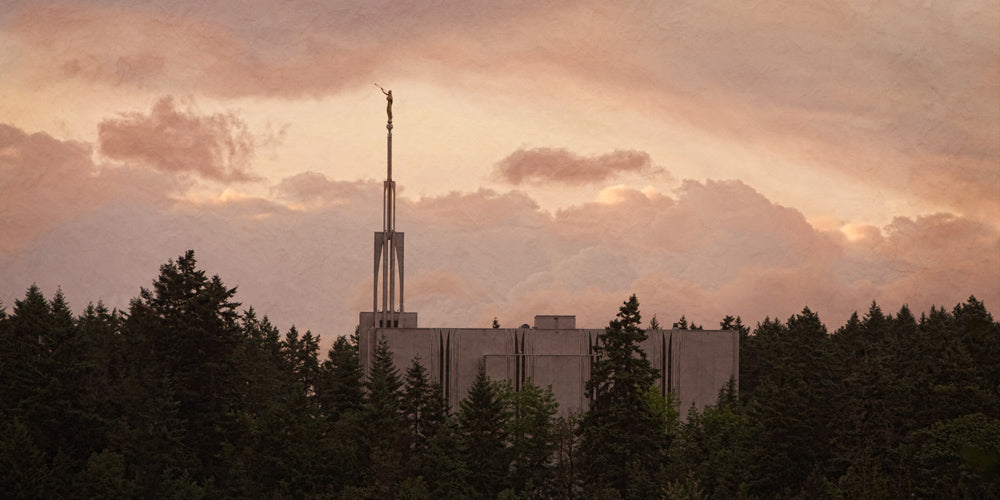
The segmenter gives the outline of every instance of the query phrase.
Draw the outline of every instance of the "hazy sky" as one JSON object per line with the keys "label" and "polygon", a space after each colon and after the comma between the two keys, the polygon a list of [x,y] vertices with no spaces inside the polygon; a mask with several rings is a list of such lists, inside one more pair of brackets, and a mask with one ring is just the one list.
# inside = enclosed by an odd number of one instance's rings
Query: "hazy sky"
{"label": "hazy sky", "polygon": [[580,326],[604,326],[631,292],[638,295],[644,316],[668,324],[682,316],[711,328],[726,314],[741,315],[748,324],[812,307],[832,329],[876,299],[887,311],[955,304],[974,294],[995,311],[1000,305],[1000,1],[821,1],[491,2],[272,2],[3,1],[0,22],[0,298],[9,309],[33,281],[49,295],[60,285],[77,312],[93,299],[122,308],[158,275],[158,266],[192,247],[202,267],[239,289],[238,298],[286,328],[294,323],[327,339],[352,331],[360,309],[371,309],[372,232],[381,229],[380,184],[385,175],[385,99],[373,81],[394,91],[394,177],[400,188],[397,229],[406,232],[407,309],[419,312],[422,326],[487,326],[495,315],[505,327],[530,323],[534,314],[576,314]]}

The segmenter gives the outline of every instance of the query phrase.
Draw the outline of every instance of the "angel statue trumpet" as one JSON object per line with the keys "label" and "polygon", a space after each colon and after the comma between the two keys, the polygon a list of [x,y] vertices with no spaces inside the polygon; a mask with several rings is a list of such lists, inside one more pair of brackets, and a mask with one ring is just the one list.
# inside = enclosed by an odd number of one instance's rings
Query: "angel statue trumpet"
{"label": "angel statue trumpet", "polygon": [[391,90],[386,91],[385,89],[376,83],[373,83],[378,87],[379,87],[386,96],[387,102],[387,107],[386,109],[388,118],[388,122],[391,123],[392,121],[392,111],[391,109],[393,101],[392,92]]}

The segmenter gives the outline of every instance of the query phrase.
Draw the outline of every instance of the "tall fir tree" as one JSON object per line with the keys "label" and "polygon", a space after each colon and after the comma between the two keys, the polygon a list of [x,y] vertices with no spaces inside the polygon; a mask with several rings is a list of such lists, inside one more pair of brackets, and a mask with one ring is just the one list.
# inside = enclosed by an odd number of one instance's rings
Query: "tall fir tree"
{"label": "tall fir tree", "polygon": [[427,481],[431,494],[431,498],[441,498],[456,499],[477,498],[476,493],[470,483],[472,474],[469,465],[465,462],[468,454],[457,417],[451,414],[429,439],[426,450],[419,461],[416,472]]}
{"label": "tall fir tree", "polygon": [[285,367],[289,372],[294,373],[296,378],[309,393],[314,393],[315,385],[319,370],[318,354],[320,338],[314,337],[310,331],[301,336],[294,324],[286,334],[284,339],[281,343],[281,349]]}
{"label": "tall fir tree", "polygon": [[843,412],[843,402],[838,398],[842,369],[826,329],[816,313],[805,307],[800,314],[791,316],[785,324],[765,320],[757,329],[753,338],[761,360],[757,373],[758,379],[747,397],[755,404],[758,434],[751,451],[756,485],[759,495],[774,496],[819,486],[807,483],[824,474],[834,452],[832,435],[837,416]]}
{"label": "tall fir tree", "polygon": [[625,498],[646,498],[656,493],[655,480],[664,464],[667,436],[662,422],[651,407],[646,394],[652,388],[657,375],[640,346],[647,336],[640,326],[641,318],[637,299],[633,294],[623,305],[616,317],[599,337],[595,345],[590,379],[585,386],[592,400],[590,407],[584,416],[581,426],[582,439],[581,446],[583,480],[593,488],[613,490]]}
{"label": "tall fir tree", "polygon": [[404,461],[407,441],[401,408],[402,382],[393,361],[393,355],[384,337],[378,340],[366,384],[366,396],[361,415],[363,430],[363,442],[367,457],[365,462],[367,482],[370,494],[379,497],[388,497],[395,496],[395,490],[404,476],[407,465]]}
{"label": "tall fir tree", "polygon": [[367,426],[362,413],[365,401],[361,371],[360,371],[356,330],[349,338],[341,336],[336,339],[321,367],[316,389],[316,397],[329,429],[325,437],[331,451],[329,481],[336,492],[346,488],[361,488],[366,480],[364,469],[370,460],[366,445],[361,440]]}
{"label": "tall fir tree", "polygon": [[335,422],[345,414],[359,411],[362,405],[363,393],[357,346],[353,344],[344,336],[340,336],[334,342],[328,353],[327,358],[320,367],[316,388],[317,398],[324,413],[331,422]]}
{"label": "tall fir tree", "polygon": [[[234,382],[236,348],[243,336],[238,320],[239,303],[232,301],[237,289],[226,287],[218,276],[207,277],[205,271],[198,269],[194,252],[189,250],[183,256],[160,267],[160,274],[151,289],[141,288],[139,297],[132,300],[123,330],[131,349],[129,359],[138,381],[145,386],[132,394],[142,398],[142,391],[163,396],[171,393],[177,402],[177,417],[182,424],[182,439],[185,449],[191,452],[199,464],[191,472],[190,480],[198,484],[207,484],[220,478],[225,467],[222,461],[222,437],[233,423],[233,414],[227,407],[237,386]],[[163,402],[162,407],[166,409],[170,404]]]}
{"label": "tall fir tree", "polygon": [[401,402],[401,409],[406,423],[409,447],[414,456],[418,456],[426,450],[428,440],[444,421],[446,414],[446,405],[440,385],[430,381],[426,370],[417,355],[413,360],[404,377],[404,386]]}
{"label": "tall fir tree", "polygon": [[460,403],[457,415],[464,454],[464,461],[469,471],[469,483],[479,498],[494,498],[507,486],[507,475],[510,463],[510,456],[507,444],[508,439],[506,428],[509,417],[509,411],[497,387],[486,374],[485,369],[481,364],[479,371],[470,388],[467,396]]}
{"label": "tall fir tree", "polygon": [[53,327],[54,321],[50,304],[36,285],[32,284],[27,290],[23,299],[15,300],[12,316],[4,321],[4,327],[0,332],[0,373],[5,383],[0,384],[0,414],[6,419],[23,416],[26,402],[39,391],[44,380],[45,370],[43,342]]}
{"label": "tall fir tree", "polygon": [[555,416],[559,408],[551,388],[540,388],[529,379],[516,391],[511,390],[510,384],[504,385],[508,390],[504,397],[508,402],[510,413],[506,432],[509,437],[511,451],[510,483],[514,492],[530,498],[551,497],[556,495],[553,464],[556,438]]}

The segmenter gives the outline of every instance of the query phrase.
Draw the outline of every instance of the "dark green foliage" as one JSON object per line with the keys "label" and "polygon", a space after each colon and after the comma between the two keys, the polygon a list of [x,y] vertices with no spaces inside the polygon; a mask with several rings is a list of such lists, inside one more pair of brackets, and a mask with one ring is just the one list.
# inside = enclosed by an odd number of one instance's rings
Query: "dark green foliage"
{"label": "dark green foliage", "polygon": [[318,337],[292,328],[283,334],[251,308],[239,314],[234,291],[196,267],[193,252],[164,265],[150,290],[142,289],[126,313],[90,303],[77,318],[60,290],[49,299],[34,285],[8,310],[0,309],[0,494],[5,498],[358,498],[954,498],[1000,497],[1000,325],[975,296],[950,309],[935,307],[917,317],[905,305],[892,315],[873,303],[831,334],[810,308],[783,321],[766,318],[751,333],[739,317],[726,316],[720,326],[740,333],[740,389],[732,385],[721,392],[716,405],[691,409],[680,422],[674,395],[661,396],[654,371],[637,345],[644,339],[636,298],[628,300],[594,347],[590,412],[557,418],[553,393],[527,381],[518,390],[481,372],[455,414],[449,415],[439,386],[416,359],[401,378],[387,345],[380,341],[365,381],[358,367],[358,336],[337,338],[321,363]]}
{"label": "dark green foliage", "polygon": [[316,386],[316,398],[327,417],[334,422],[340,419],[343,415],[360,410],[362,403],[362,388],[361,375],[356,344],[342,336],[337,338],[328,353],[328,359],[321,365]]}
{"label": "dark green foliage", "polygon": [[1000,455],[1000,419],[976,413],[937,423],[914,433],[913,440],[908,446],[913,453],[911,470],[918,495],[929,497],[938,496],[943,492],[951,492],[962,498],[994,498],[1000,494],[998,471]]}
{"label": "dark green foliage", "polygon": [[725,330],[730,330],[738,332],[741,336],[745,336],[750,333],[750,329],[742,323],[742,320],[740,316],[733,317],[732,315],[727,315],[720,323],[720,329]]}
{"label": "dark green foliage", "polygon": [[518,391],[513,391],[509,384],[504,384],[505,391],[503,398],[509,405],[509,418],[507,426],[507,432],[510,443],[510,486],[512,490],[530,498],[549,497],[554,495],[555,489],[552,460],[556,444],[555,416],[559,407],[550,388],[543,389],[535,385],[528,379]]}
{"label": "dark green foliage", "polygon": [[308,331],[300,337],[297,329],[293,325],[286,335],[280,346],[283,356],[284,370],[293,373],[300,383],[309,391],[313,391],[319,372],[318,352],[320,337],[315,337]]}
{"label": "dark green foliage", "polygon": [[[996,356],[1000,329],[978,300],[971,298],[951,311],[934,307],[918,321],[905,305],[895,316],[887,315],[873,302],[864,316],[854,315],[832,335],[828,335],[813,313],[805,311],[785,324],[766,319],[753,334],[741,339],[741,402],[754,422],[754,478],[750,492],[759,496],[820,495],[846,498],[900,496],[946,497],[996,495],[987,475],[973,482],[971,468],[961,468],[957,444],[947,452],[951,466],[914,468],[913,464],[933,462],[923,446],[936,429],[957,430],[961,427],[939,427],[947,422],[960,422],[972,414],[1000,415],[1000,388],[993,381],[997,364],[986,362]],[[981,456],[990,456],[995,450],[982,450]]]}
{"label": "dark green foliage", "polygon": [[[689,322],[683,314],[682,317],[675,323],[674,328],[681,330],[703,330],[703,327],[698,325],[693,322]],[[651,323],[650,329],[655,329]]]}
{"label": "dark green foliage", "polygon": [[48,486],[52,479],[45,455],[34,442],[29,429],[22,421],[16,420],[4,422],[0,430],[0,493],[6,498],[43,498]]}
{"label": "dark green foliage", "polygon": [[[162,266],[152,290],[142,289],[139,298],[132,301],[123,331],[130,348],[128,354],[142,388],[133,393],[140,400],[168,391],[175,399],[180,441],[200,466],[191,479],[202,484],[222,468],[220,444],[227,429],[234,424],[231,413],[225,406],[235,385],[237,373],[233,355],[242,336],[238,322],[237,303],[230,301],[237,290],[225,287],[218,275],[207,279],[206,272],[197,269],[193,252],[189,251],[183,256]],[[136,426],[143,417],[140,413],[131,416]]]}
{"label": "dark green foliage", "polygon": [[406,371],[404,382],[404,388],[401,401],[401,409],[406,425],[409,448],[414,455],[419,455],[426,451],[428,440],[438,429],[443,423],[447,413],[446,403],[443,396],[443,391],[439,384],[430,382],[426,371],[417,356]]}
{"label": "dark green foliage", "polygon": [[468,455],[459,425],[458,420],[455,416],[450,416],[427,441],[427,450],[422,454],[417,469],[417,474],[426,480],[433,498],[447,498],[462,499],[475,497],[475,492],[469,482],[471,478],[469,467],[465,460]]}
{"label": "dark green foliage", "polygon": [[132,497],[138,494],[136,484],[128,474],[123,455],[114,451],[106,450],[100,453],[95,452],[88,458],[85,468],[75,478],[77,491],[81,497],[92,498],[123,498]]}
{"label": "dark green foliage", "polygon": [[0,330],[0,374],[4,383],[0,385],[0,405],[5,419],[22,416],[25,410],[23,405],[41,389],[46,368],[45,364],[43,343],[55,326],[50,304],[45,299],[38,287],[33,284],[27,291],[24,299],[15,301],[13,315],[2,323],[4,327]]}
{"label": "dark green foliage", "polygon": [[670,451],[669,478],[668,491],[698,491],[707,498],[731,498],[746,497],[753,479],[750,452],[754,438],[751,418],[746,407],[738,401],[735,386],[732,382],[721,392],[718,404],[704,408],[702,412],[693,409],[688,412],[686,421],[680,425],[678,436],[672,444]]}
{"label": "dark green foliage", "polygon": [[384,338],[378,342],[366,384],[366,396],[361,415],[369,429],[367,438],[370,446],[388,448],[395,446],[400,443],[403,432],[403,422],[401,409],[402,383],[393,362],[393,356]]}
{"label": "dark green foliage", "polygon": [[322,438],[328,454],[325,460],[329,474],[326,480],[337,489],[347,486],[360,486],[363,480],[363,465],[368,461],[366,451],[359,439],[365,427],[361,412],[364,403],[360,368],[358,364],[358,352],[355,337],[349,340],[341,335],[328,352],[328,358],[322,363],[316,386],[315,398],[322,414],[321,423],[329,429]]}
{"label": "dark green foliage", "polygon": [[395,497],[395,489],[404,478],[408,450],[406,430],[401,407],[402,383],[393,362],[393,356],[384,338],[380,338],[377,344],[366,384],[367,395],[360,414],[362,423],[362,442],[364,457],[365,476],[372,489],[372,495],[379,497]]}
{"label": "dark green foliage", "polygon": [[689,329],[689,325],[686,319],[686,316],[682,315],[682,317],[675,323],[675,327],[676,329],[685,330]]}
{"label": "dark green foliage", "polygon": [[486,375],[484,368],[481,366],[466,398],[460,402],[460,407],[457,415],[459,431],[465,463],[469,471],[469,484],[479,497],[495,498],[506,484],[511,460],[508,448],[508,431],[507,426],[510,416],[509,407],[503,399],[501,391]]}
{"label": "dark green foliage", "polygon": [[575,498],[580,496],[582,491],[582,482],[579,463],[580,459],[579,447],[580,439],[578,431],[581,419],[579,415],[556,417],[552,424],[552,481],[552,498]]}
{"label": "dark green foliage", "polygon": [[[233,291],[196,268],[192,252],[163,266],[151,290],[142,290],[125,316],[99,304],[87,306],[80,318],[74,318],[61,291],[47,302],[37,287],[31,287],[23,301],[16,301],[14,315],[0,317],[4,379],[3,390],[1,424],[5,430],[2,445],[22,449],[17,461],[6,465],[10,487],[25,494],[4,496],[114,497],[163,496],[193,497],[218,496],[260,497],[282,492],[291,495],[329,491],[331,449],[308,384],[318,339],[289,332],[284,343],[266,318],[258,319],[252,310],[238,317]],[[44,494],[29,494],[40,482],[44,481]]]}
{"label": "dark green foliage", "polygon": [[815,313],[806,308],[800,314],[790,317],[785,327],[761,338],[769,358],[767,368],[762,370],[761,381],[750,394],[744,393],[748,400],[757,404],[758,446],[753,452],[754,474],[762,491],[777,494],[788,488],[795,489],[801,485],[817,464],[825,463],[832,455],[834,416],[842,409],[836,406],[837,382],[839,365],[825,328]]}
{"label": "dark green foliage", "polygon": [[581,446],[583,480],[593,488],[608,488],[627,498],[647,498],[656,492],[655,480],[663,466],[668,441],[664,424],[651,407],[647,396],[657,375],[638,344],[647,338],[640,326],[641,317],[634,294],[620,309],[616,319],[611,322],[594,347],[595,357],[587,387],[592,403],[581,424],[582,441]]}

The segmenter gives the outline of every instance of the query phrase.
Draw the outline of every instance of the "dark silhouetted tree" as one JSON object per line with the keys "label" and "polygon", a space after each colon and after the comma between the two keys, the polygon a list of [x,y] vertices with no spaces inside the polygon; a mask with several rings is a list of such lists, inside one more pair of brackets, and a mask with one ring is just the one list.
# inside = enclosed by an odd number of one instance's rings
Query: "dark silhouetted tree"
{"label": "dark silhouetted tree", "polygon": [[494,498],[505,487],[510,464],[510,455],[507,445],[507,424],[509,417],[509,411],[498,388],[487,376],[484,369],[481,365],[479,371],[470,388],[467,396],[460,403],[457,417],[465,463],[469,472],[468,484],[475,490],[477,496],[485,498]]}
{"label": "dark silhouetted tree", "polygon": [[625,498],[647,498],[656,493],[655,479],[664,463],[667,440],[662,420],[658,419],[646,396],[658,374],[639,345],[647,336],[640,326],[641,318],[638,301],[633,294],[622,306],[617,316],[599,337],[595,346],[590,378],[586,386],[592,402],[582,421],[581,430],[582,473],[585,480],[592,489],[612,489]]}
{"label": "dark silhouetted tree", "polygon": [[401,409],[402,383],[393,362],[393,356],[384,337],[378,340],[366,384],[366,396],[361,415],[363,426],[363,438],[364,448],[367,452],[366,471],[367,483],[371,490],[371,494],[381,498],[395,496],[395,489],[404,477],[406,465],[404,453],[407,449],[406,429]]}
{"label": "dark silhouetted tree", "polygon": [[404,385],[401,402],[401,408],[407,429],[409,448],[414,455],[421,455],[426,449],[428,440],[438,429],[443,424],[446,414],[446,404],[443,397],[443,392],[439,384],[433,383],[428,379],[427,370],[421,365],[419,357],[414,358],[404,377]]}
{"label": "dark silhouetted tree", "polygon": [[342,415],[360,410],[362,403],[362,385],[357,346],[352,343],[346,337],[342,336],[337,338],[328,353],[328,359],[322,364],[316,390],[318,400],[327,418],[334,422],[340,419]]}
{"label": "dark silhouetted tree", "polygon": [[514,492],[532,498],[551,497],[556,496],[552,461],[555,449],[555,415],[559,408],[551,388],[541,389],[529,379],[517,391],[513,391],[510,384],[504,384],[505,393],[502,397],[508,402],[510,416],[508,421],[506,434],[510,443],[511,462],[510,471],[510,485]]}

